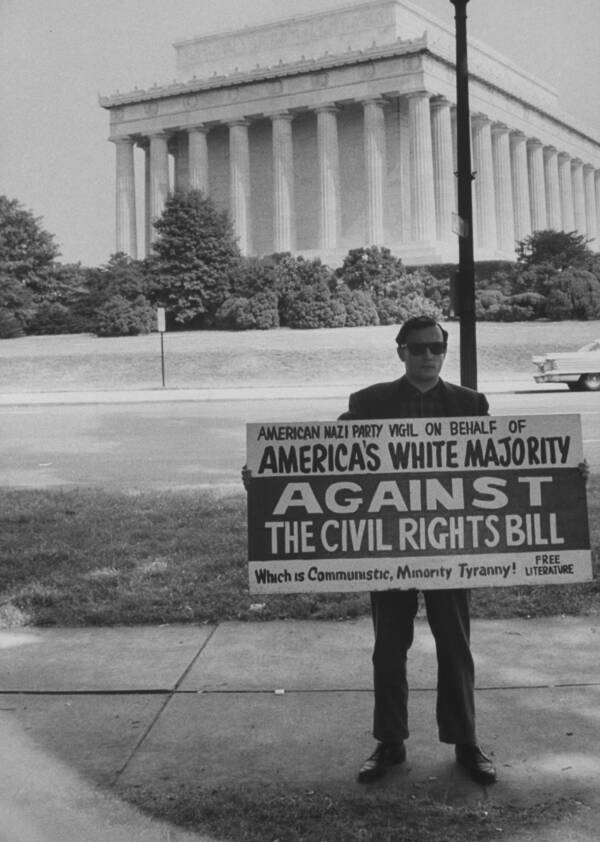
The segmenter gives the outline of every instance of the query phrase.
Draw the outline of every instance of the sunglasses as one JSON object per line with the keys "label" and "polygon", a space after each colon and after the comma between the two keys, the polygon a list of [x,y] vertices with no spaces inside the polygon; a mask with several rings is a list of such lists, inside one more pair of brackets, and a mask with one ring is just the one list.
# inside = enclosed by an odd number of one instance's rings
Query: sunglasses
{"label": "sunglasses", "polygon": [[443,342],[410,342],[400,347],[408,349],[410,355],[423,356],[428,349],[434,356],[442,355],[447,351],[447,345]]}

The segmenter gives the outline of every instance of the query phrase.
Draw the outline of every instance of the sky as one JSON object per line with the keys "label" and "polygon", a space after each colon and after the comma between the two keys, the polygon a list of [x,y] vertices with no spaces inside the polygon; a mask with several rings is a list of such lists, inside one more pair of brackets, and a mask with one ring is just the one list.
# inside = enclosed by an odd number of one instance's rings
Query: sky
{"label": "sky", "polygon": [[[115,249],[114,219],[115,151],[108,139],[108,113],[98,105],[98,96],[173,82],[175,72],[174,40],[357,3],[364,0],[143,0],[0,0],[0,101],[2,120],[0,135],[0,193],[21,202],[55,238],[61,252],[60,261],[96,266],[106,263]],[[557,88],[562,109],[600,138],[600,0],[471,0],[467,6],[469,35],[497,50],[525,70]],[[448,0],[413,0],[414,4],[454,27],[454,8]]]}

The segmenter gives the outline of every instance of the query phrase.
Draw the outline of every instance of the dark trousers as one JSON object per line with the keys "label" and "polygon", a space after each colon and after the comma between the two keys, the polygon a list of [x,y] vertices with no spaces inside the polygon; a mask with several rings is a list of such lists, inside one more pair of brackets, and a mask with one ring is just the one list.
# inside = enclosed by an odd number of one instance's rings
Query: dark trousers
{"label": "dark trousers", "polygon": [[[469,590],[424,591],[428,622],[435,640],[438,666],[436,714],[440,741],[447,743],[475,743],[474,666],[470,648]],[[375,702],[373,735],[377,741],[397,742],[409,736],[407,711],[408,691],[406,671],[407,653],[413,641],[414,621],[418,608],[418,591],[391,590],[370,593],[375,637],[373,657]]]}

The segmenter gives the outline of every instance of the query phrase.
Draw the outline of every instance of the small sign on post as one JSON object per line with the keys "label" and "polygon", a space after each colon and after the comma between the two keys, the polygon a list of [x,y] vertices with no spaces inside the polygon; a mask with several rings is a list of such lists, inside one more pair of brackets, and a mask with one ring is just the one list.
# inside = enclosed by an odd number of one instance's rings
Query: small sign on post
{"label": "small sign on post", "polygon": [[157,307],[157,329],[160,334],[161,344],[161,362],[162,384],[163,388],[165,385],[165,376],[164,353],[164,343],[163,339],[166,328],[165,307]]}
{"label": "small sign on post", "polygon": [[454,212],[452,214],[452,231],[459,236],[464,238],[468,235],[469,229],[469,223],[458,214]]}

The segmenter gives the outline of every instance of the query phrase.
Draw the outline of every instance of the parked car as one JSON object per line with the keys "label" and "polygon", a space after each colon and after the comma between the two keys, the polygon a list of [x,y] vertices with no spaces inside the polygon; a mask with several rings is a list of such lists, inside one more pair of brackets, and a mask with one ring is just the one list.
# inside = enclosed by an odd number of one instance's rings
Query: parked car
{"label": "parked car", "polygon": [[570,390],[581,390],[600,391],[600,339],[597,339],[572,352],[558,352],[532,357],[534,364],[538,366],[538,373],[533,376],[537,383],[548,383],[565,382]]}

